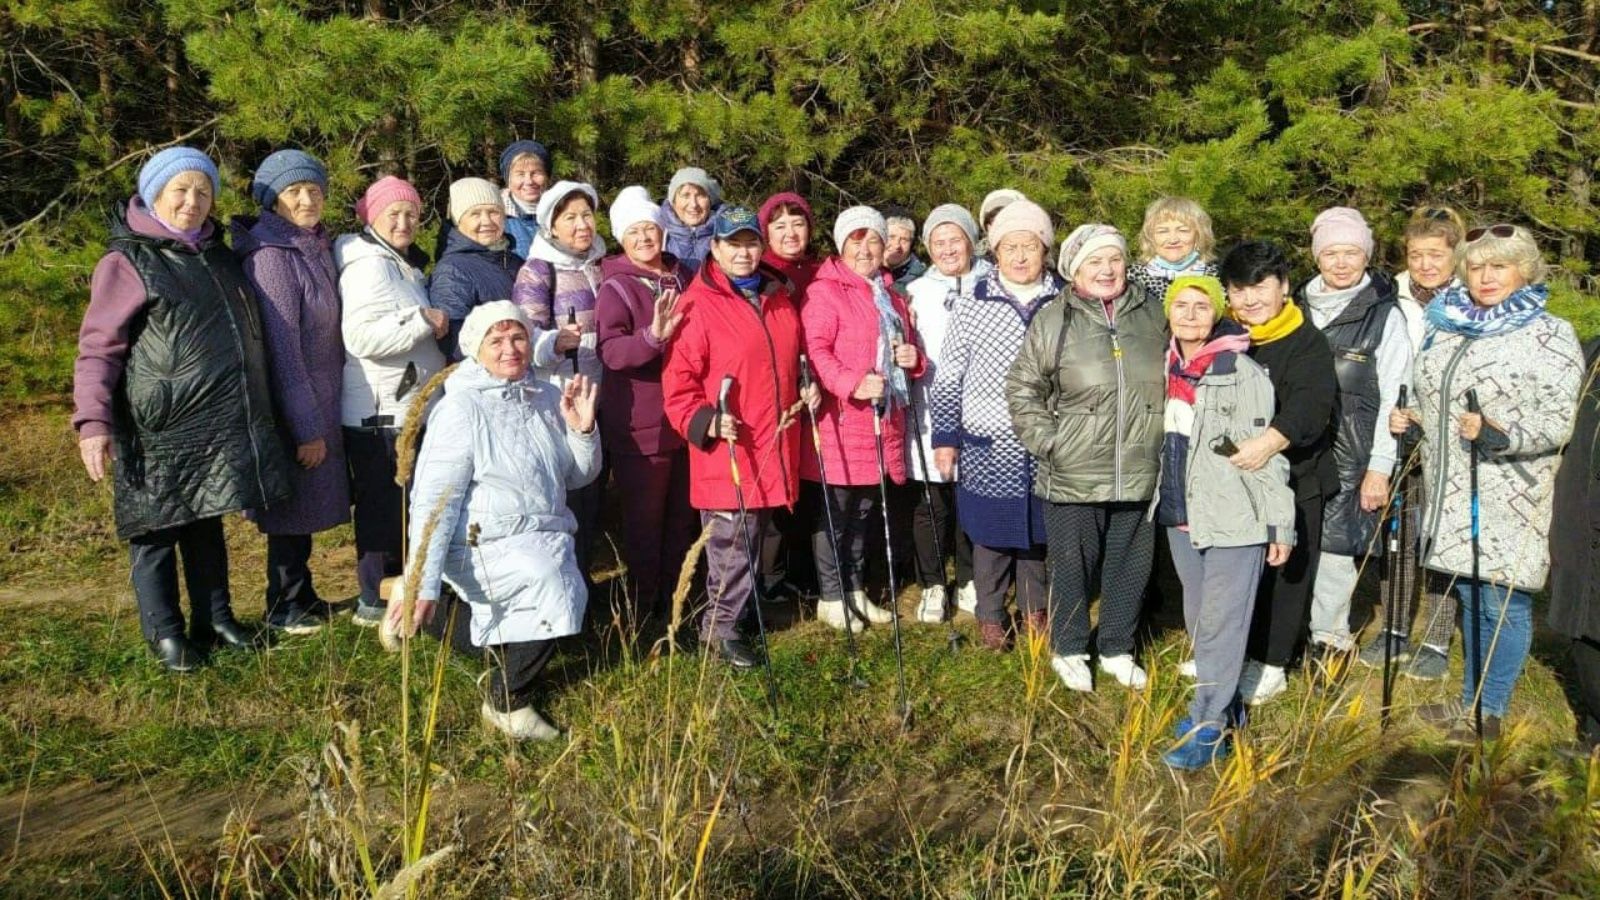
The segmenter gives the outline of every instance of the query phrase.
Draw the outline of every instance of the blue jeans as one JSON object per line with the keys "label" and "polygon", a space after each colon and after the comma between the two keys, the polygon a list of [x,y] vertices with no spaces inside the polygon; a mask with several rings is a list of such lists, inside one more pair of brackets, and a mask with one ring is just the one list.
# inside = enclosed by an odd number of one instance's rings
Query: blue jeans
{"label": "blue jeans", "polygon": [[[1532,640],[1532,597],[1517,589],[1480,582],[1481,612],[1479,618],[1481,653],[1485,667],[1482,688],[1482,707],[1484,715],[1504,717],[1508,710],[1512,691],[1526,661]],[[1463,578],[1457,581],[1455,588],[1460,600],[1461,628],[1463,639],[1464,670],[1462,694],[1463,707],[1471,710],[1478,683],[1473,650],[1473,581]]]}

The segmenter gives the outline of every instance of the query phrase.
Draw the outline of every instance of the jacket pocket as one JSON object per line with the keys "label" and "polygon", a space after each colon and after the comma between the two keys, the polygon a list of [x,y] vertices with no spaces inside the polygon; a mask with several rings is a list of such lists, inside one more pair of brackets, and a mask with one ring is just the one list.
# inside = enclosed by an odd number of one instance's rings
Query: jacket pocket
{"label": "jacket pocket", "polygon": [[152,382],[147,390],[139,391],[139,400],[129,403],[135,425],[140,430],[158,432],[165,428],[170,418],[173,401],[171,381],[165,379],[151,379]]}

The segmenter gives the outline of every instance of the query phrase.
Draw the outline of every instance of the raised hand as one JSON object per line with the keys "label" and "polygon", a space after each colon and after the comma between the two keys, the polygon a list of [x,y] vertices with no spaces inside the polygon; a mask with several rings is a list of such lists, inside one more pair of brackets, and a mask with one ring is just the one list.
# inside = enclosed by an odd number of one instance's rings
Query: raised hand
{"label": "raised hand", "polygon": [[561,412],[569,429],[586,434],[594,428],[597,391],[597,386],[585,376],[580,374],[567,383],[564,388],[560,406]]}
{"label": "raised hand", "polygon": [[663,290],[654,302],[653,317],[650,328],[653,337],[661,343],[669,340],[681,324],[683,315],[677,308],[680,296],[677,288],[668,288]]}

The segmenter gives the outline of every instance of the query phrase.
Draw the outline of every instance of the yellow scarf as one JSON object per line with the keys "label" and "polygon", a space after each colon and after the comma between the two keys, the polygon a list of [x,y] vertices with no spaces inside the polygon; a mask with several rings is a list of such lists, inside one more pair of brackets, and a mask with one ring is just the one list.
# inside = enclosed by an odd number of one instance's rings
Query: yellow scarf
{"label": "yellow scarf", "polygon": [[1304,323],[1304,315],[1292,298],[1287,298],[1283,309],[1275,316],[1262,325],[1247,325],[1253,345],[1262,345],[1274,342],[1292,333]]}

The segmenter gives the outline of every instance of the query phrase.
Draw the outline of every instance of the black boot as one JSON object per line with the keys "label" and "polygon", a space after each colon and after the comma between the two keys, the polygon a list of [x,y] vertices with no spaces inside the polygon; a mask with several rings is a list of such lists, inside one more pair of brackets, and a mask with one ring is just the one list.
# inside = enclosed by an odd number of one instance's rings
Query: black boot
{"label": "black boot", "polygon": [[733,668],[743,670],[753,669],[760,664],[760,659],[752,648],[742,638],[730,638],[715,641],[713,645],[717,655],[729,663]]}
{"label": "black boot", "polygon": [[197,647],[208,651],[214,649],[235,649],[253,652],[269,649],[275,644],[275,638],[269,630],[252,625],[246,625],[232,619],[212,623],[208,633],[197,630],[191,637],[191,642]]}
{"label": "black boot", "polygon": [[204,662],[204,654],[183,636],[179,635],[149,642],[149,646],[164,668],[171,672],[182,673],[193,671]]}

